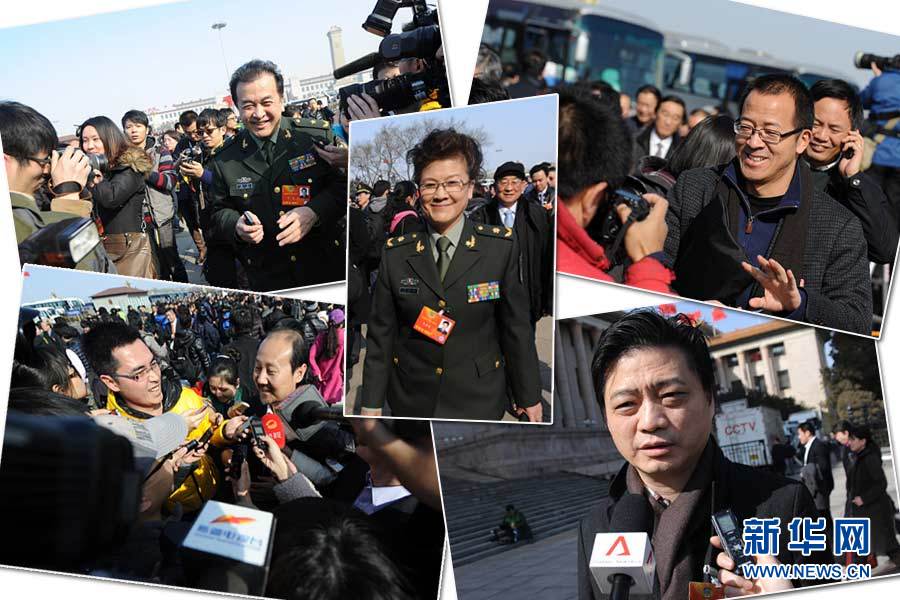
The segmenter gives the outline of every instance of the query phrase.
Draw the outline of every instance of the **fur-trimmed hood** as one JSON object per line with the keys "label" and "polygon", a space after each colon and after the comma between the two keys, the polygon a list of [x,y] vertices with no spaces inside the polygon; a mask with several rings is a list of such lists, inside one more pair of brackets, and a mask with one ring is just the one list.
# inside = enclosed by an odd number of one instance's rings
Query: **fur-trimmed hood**
{"label": "fur-trimmed hood", "polygon": [[146,175],[152,172],[154,164],[152,160],[145,151],[139,148],[129,147],[119,157],[115,166],[117,168],[130,168],[139,173]]}

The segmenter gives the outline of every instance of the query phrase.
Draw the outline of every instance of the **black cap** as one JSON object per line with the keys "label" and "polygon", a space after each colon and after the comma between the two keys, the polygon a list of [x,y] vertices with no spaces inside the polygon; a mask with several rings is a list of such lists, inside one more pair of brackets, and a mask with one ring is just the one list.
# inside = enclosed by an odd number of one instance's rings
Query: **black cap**
{"label": "black cap", "polygon": [[523,180],[527,179],[526,178],[524,164],[517,162],[506,162],[501,165],[495,170],[494,177],[495,182],[507,175],[514,175]]}

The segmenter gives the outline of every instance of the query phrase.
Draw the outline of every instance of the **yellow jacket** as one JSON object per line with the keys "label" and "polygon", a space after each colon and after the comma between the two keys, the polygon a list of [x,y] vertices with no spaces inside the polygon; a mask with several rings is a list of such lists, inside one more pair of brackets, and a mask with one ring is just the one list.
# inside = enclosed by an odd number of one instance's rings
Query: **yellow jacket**
{"label": "yellow jacket", "polygon": [[[218,470],[212,458],[207,453],[196,464],[192,474],[170,495],[166,505],[167,510],[173,510],[176,503],[181,505],[186,513],[199,510],[205,502],[215,495],[220,477]],[[180,396],[168,412],[183,414],[197,409],[206,404],[200,396],[190,388],[181,388]],[[109,391],[106,408],[126,418],[140,420],[124,409],[115,394]],[[200,438],[212,425],[207,414],[199,425],[188,433],[186,441]],[[216,430],[210,440],[211,444],[220,447],[227,444],[223,436],[224,422]]]}

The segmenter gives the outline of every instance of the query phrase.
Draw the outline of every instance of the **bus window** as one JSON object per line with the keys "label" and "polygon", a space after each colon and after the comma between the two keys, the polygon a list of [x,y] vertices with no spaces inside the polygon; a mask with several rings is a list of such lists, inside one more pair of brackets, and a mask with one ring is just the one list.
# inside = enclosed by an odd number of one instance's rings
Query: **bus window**
{"label": "bus window", "polygon": [[589,59],[584,64],[579,66],[582,78],[589,81],[603,79],[621,91],[633,95],[638,88],[645,84],[659,85],[662,76],[663,60],[663,38],[660,33],[632,24],[595,15],[583,15],[580,21],[580,29],[590,35]]}

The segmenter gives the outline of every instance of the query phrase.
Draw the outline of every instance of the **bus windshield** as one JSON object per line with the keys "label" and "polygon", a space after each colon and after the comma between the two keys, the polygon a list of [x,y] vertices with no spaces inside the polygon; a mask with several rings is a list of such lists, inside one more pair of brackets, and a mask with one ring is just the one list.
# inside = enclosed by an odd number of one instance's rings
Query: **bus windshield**
{"label": "bus windshield", "polygon": [[675,91],[702,97],[719,103],[737,100],[746,80],[766,73],[789,73],[784,69],[718,58],[699,54],[689,53],[692,63],[690,78],[686,85],[678,81],[678,73],[672,70],[678,68],[677,61],[667,60],[665,81]]}
{"label": "bus windshield", "polygon": [[662,34],[640,26],[601,16],[588,14],[582,16],[579,23],[579,29],[590,37],[586,61],[578,65],[580,79],[591,81],[601,79],[623,92],[633,95],[638,88],[646,84],[659,85],[661,81],[664,54]]}

